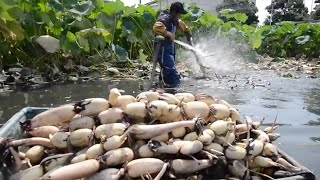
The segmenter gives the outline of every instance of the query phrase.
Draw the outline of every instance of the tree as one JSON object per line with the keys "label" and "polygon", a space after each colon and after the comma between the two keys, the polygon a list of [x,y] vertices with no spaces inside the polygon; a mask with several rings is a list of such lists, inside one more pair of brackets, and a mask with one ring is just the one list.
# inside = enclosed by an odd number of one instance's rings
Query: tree
{"label": "tree", "polygon": [[270,15],[267,18],[265,24],[269,24],[271,19],[271,24],[274,24],[278,22],[285,21],[302,21],[307,20],[309,15],[308,12],[308,8],[304,6],[304,1],[302,0],[272,0],[272,4],[266,7],[266,8]]}
{"label": "tree", "polygon": [[311,14],[311,19],[316,20],[320,20],[320,0],[316,0],[315,3],[319,4],[314,8],[314,10]]}
{"label": "tree", "polygon": [[[247,15],[248,17],[246,24],[251,24],[258,23],[258,17],[256,14],[258,11],[258,9],[254,3],[250,2],[247,0],[224,0],[222,4],[217,7],[217,11],[220,12],[223,10],[230,10],[235,13],[243,13]],[[222,18],[220,13],[220,18],[224,19],[226,22],[226,20],[222,15]]]}

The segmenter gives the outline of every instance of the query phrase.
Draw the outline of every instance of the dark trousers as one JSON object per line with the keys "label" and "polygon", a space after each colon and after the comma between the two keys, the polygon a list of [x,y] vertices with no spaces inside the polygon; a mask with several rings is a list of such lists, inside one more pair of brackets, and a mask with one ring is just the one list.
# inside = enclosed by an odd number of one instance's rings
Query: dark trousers
{"label": "dark trousers", "polygon": [[[167,41],[168,40],[164,41],[161,49],[158,61],[159,62],[162,73],[162,77],[164,81],[166,84],[175,86],[180,84],[180,76],[176,68],[175,61],[175,54],[176,56],[175,48],[175,44]],[[163,58],[162,56],[163,54]]]}

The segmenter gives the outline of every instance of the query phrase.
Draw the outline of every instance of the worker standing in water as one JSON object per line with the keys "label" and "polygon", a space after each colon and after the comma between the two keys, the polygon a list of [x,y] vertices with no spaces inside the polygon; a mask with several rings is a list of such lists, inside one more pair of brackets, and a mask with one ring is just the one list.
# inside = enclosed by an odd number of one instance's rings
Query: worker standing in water
{"label": "worker standing in water", "polygon": [[153,30],[156,35],[161,35],[165,37],[165,40],[162,45],[162,50],[157,53],[161,53],[157,56],[159,57],[158,61],[160,65],[162,73],[162,78],[164,82],[166,87],[176,87],[180,85],[180,75],[177,70],[175,62],[176,58],[176,50],[174,41],[175,37],[176,30],[179,28],[186,35],[188,42],[192,36],[189,28],[181,19],[180,21],[180,16],[188,13],[184,8],[183,3],[177,2],[171,4],[170,10],[165,10],[161,12],[158,20],[154,25]]}

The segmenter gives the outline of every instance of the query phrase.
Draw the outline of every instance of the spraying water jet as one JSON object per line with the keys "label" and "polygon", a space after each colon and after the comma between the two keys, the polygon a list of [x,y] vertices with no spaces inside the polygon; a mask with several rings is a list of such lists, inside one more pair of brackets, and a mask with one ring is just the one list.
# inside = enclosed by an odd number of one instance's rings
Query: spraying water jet
{"label": "spraying water jet", "polygon": [[200,77],[195,78],[197,79],[204,79],[209,78],[206,75],[205,67],[200,60],[199,54],[203,56],[201,52],[197,49],[195,48],[194,43],[192,38],[190,38],[189,44],[183,42],[178,40],[174,40],[174,42],[182,46],[187,49],[192,51],[195,57],[197,62],[200,67],[201,73],[202,71],[202,76]]}

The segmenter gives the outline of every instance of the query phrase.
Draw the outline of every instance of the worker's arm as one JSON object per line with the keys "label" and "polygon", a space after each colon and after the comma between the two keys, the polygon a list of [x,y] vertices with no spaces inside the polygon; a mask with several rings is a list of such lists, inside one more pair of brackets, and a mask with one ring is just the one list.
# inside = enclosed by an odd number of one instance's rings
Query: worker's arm
{"label": "worker's arm", "polygon": [[190,41],[190,40],[192,36],[190,29],[182,20],[179,20],[179,29],[183,32],[184,32],[186,36],[188,41]]}
{"label": "worker's arm", "polygon": [[169,38],[170,41],[173,41],[175,38],[175,36],[170,32],[166,30],[166,26],[160,21],[158,21],[154,24],[153,29],[154,33],[157,35],[161,35]]}

